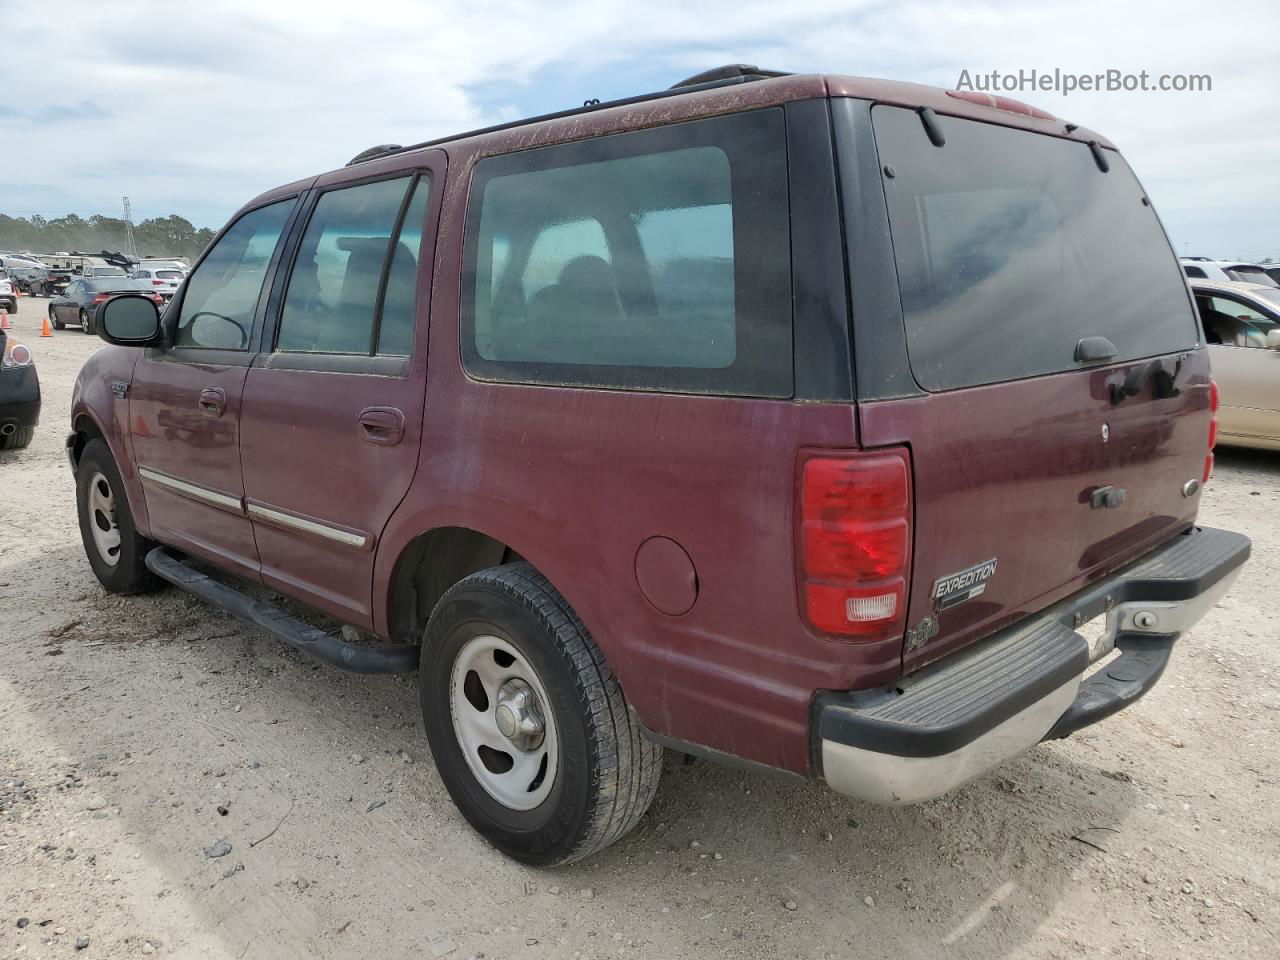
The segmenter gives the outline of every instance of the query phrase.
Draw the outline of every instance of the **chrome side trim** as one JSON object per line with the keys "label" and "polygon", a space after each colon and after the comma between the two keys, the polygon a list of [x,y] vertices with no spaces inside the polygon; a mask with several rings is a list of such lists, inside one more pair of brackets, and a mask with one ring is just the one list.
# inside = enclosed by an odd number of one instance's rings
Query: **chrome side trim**
{"label": "chrome side trim", "polygon": [[139,467],[139,474],[142,479],[184,496],[243,515],[244,507],[242,500],[199,485],[178,479],[145,467]]}
{"label": "chrome side trim", "polygon": [[350,532],[330,525],[281,512],[250,501],[246,507],[249,515],[281,526],[310,533],[340,543],[361,549],[370,541],[367,535]]}

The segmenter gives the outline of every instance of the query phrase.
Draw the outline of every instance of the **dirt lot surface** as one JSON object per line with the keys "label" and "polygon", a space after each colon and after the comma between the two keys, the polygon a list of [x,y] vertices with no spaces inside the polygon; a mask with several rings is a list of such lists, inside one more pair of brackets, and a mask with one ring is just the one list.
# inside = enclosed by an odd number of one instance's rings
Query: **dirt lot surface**
{"label": "dirt lot surface", "polygon": [[1136,707],[1068,741],[1045,745],[951,797],[897,811],[849,801],[828,791],[731,771],[669,754],[657,802],[632,836],[590,861],[556,871],[529,870],[504,859],[470,831],[447,797],[424,741],[413,678],[351,677],[317,664],[175,590],[127,600],[103,593],[83,557],[63,444],[75,371],[100,342],[73,329],[37,338],[46,301],[23,299],[15,331],[36,353],[44,391],[44,418],[28,451],[0,455],[0,957],[163,955],[218,958],[907,957],[1279,957],[1280,946],[1280,632],[1275,575],[1280,569],[1280,455],[1223,452],[1203,504],[1203,522],[1245,531],[1254,538],[1254,558],[1231,594],[1183,642],[1161,685]]}

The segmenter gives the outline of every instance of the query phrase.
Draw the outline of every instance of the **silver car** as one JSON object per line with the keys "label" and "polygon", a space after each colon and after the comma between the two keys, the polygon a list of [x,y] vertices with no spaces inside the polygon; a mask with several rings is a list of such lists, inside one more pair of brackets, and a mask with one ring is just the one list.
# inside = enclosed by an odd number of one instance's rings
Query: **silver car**
{"label": "silver car", "polygon": [[1220,392],[1219,437],[1222,444],[1280,450],[1280,289],[1248,283],[1193,280],[1191,286],[1206,335],[1213,375]]}

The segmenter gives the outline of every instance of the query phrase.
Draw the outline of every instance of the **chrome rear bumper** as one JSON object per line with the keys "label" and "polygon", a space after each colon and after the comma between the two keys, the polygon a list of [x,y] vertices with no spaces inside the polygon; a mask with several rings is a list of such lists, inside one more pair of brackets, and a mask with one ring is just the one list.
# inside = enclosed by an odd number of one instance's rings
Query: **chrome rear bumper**
{"label": "chrome rear bumper", "polygon": [[[1177,637],[1192,626],[1227,592],[1249,554],[1249,539],[1233,532],[1197,528],[1177,537],[1121,571],[1001,633],[929,667],[888,689],[818,695],[814,708],[815,750],[824,780],[836,791],[877,803],[904,804],[930,799],[949,792],[1045,739],[1064,737],[1135,702],[1159,680]],[[1092,645],[1074,629],[1104,613],[1108,624],[1100,640]],[[1122,653],[1086,678],[1088,666],[1118,648]]]}

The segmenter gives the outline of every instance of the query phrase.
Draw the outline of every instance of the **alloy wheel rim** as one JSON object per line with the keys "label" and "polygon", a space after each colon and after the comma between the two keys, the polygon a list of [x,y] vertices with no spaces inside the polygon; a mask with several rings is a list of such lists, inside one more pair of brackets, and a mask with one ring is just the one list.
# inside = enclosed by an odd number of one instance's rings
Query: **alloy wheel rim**
{"label": "alloy wheel rim", "polygon": [[559,748],[558,732],[544,685],[527,658],[508,642],[492,635],[476,635],[465,642],[455,658],[449,684],[450,709],[456,740],[474,777],[491,797],[508,808],[522,811],[534,809],[548,797],[558,772]]}
{"label": "alloy wheel rim", "polygon": [[117,519],[114,493],[104,473],[98,472],[91,478],[87,487],[86,506],[95,545],[102,560],[110,566],[115,566],[119,560],[121,541]]}

